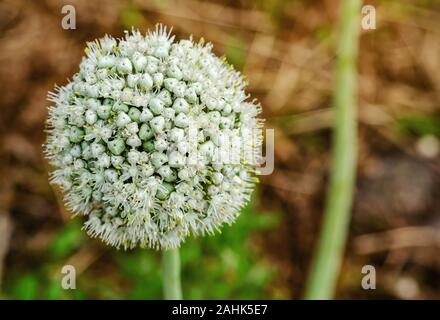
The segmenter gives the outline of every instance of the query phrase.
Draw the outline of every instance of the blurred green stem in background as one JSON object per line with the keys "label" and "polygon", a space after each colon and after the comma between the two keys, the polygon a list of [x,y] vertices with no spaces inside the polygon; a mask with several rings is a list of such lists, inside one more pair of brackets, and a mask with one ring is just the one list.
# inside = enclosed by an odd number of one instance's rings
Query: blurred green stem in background
{"label": "blurred green stem in background", "polygon": [[180,277],[180,262],[179,249],[177,248],[163,251],[163,262],[162,260],[163,275],[162,273],[163,280],[164,298],[167,300],[181,300],[182,298],[181,286]]}
{"label": "blurred green stem in background", "polygon": [[337,50],[336,73],[336,84],[334,96],[335,124],[333,138],[333,143],[331,175],[329,188],[323,223],[316,254],[306,288],[305,299],[331,299],[334,294],[344,253],[344,249],[348,232],[356,169],[357,139],[356,123],[357,79],[356,74],[359,28],[360,22],[361,0],[343,0],[341,5],[340,25]]}

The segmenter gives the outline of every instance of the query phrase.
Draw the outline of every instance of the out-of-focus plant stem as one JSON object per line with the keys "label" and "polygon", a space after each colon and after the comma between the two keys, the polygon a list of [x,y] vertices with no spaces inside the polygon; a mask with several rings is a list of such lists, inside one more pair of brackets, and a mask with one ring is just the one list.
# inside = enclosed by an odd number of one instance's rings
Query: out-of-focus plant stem
{"label": "out-of-focus plant stem", "polygon": [[348,232],[356,169],[357,139],[356,121],[357,81],[356,73],[361,4],[361,0],[342,0],[337,51],[336,74],[336,85],[334,95],[335,124],[333,136],[332,164],[330,182],[323,223],[316,254],[314,258],[305,293],[305,299],[329,299],[333,297],[344,253],[344,249]]}
{"label": "out-of-focus plant stem", "polygon": [[180,275],[180,262],[179,249],[177,248],[163,251],[163,259],[162,263],[163,273],[163,281],[164,299],[169,300],[181,300],[182,298],[181,286]]}

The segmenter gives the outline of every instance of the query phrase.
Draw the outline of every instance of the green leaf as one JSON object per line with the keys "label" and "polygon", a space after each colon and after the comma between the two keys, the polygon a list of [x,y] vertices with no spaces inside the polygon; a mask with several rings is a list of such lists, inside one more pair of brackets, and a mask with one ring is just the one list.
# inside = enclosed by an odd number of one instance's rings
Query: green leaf
{"label": "green leaf", "polygon": [[402,117],[398,120],[398,128],[402,133],[416,135],[416,136],[433,135],[440,136],[440,121],[439,117],[433,116],[419,115],[413,114],[409,114]]}
{"label": "green leaf", "polygon": [[51,255],[55,258],[60,258],[65,257],[73,252],[81,244],[84,239],[84,235],[79,222],[74,220],[65,225],[65,226],[54,238],[51,243],[49,247],[49,251]]}
{"label": "green leaf", "polygon": [[244,41],[237,35],[232,35],[227,38],[225,46],[225,55],[229,63],[233,65],[235,69],[240,70],[243,68],[245,61],[245,51],[246,47]]}
{"label": "green leaf", "polygon": [[29,273],[19,278],[15,285],[14,294],[13,294],[16,299],[30,300],[35,299],[37,298],[39,282],[38,276],[35,274]]}
{"label": "green leaf", "polygon": [[125,7],[120,11],[120,21],[123,27],[125,28],[129,28],[141,25],[143,21],[144,17],[140,11],[137,7],[132,5],[129,5]]}

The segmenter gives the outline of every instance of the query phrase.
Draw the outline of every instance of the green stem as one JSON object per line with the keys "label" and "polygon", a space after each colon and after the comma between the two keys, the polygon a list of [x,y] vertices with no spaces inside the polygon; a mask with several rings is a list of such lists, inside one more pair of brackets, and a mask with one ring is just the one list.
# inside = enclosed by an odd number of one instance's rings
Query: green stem
{"label": "green stem", "polygon": [[179,249],[177,248],[163,251],[163,259],[162,263],[163,273],[163,281],[164,299],[169,300],[181,300],[182,296],[180,278],[180,264]]}
{"label": "green stem", "polygon": [[337,48],[338,52],[336,67],[336,85],[334,98],[335,122],[333,141],[331,176],[322,229],[315,258],[311,270],[305,293],[305,299],[329,299],[333,297],[344,253],[344,249],[348,231],[355,178],[357,145],[356,140],[356,118],[357,86],[356,67],[361,5],[361,0],[343,0],[341,10],[340,31]]}

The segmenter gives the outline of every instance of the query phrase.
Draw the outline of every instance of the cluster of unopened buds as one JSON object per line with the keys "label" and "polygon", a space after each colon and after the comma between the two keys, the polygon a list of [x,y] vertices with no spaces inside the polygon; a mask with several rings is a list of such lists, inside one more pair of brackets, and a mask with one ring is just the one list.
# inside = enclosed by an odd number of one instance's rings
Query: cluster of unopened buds
{"label": "cluster of unopened buds", "polygon": [[79,70],[71,82],[50,94],[49,98],[53,103],[49,110],[48,123],[48,138],[45,151],[53,166],[52,181],[63,189],[66,203],[73,213],[86,216],[84,227],[91,236],[95,236],[116,247],[132,248],[137,246],[164,249],[177,247],[190,234],[212,233],[224,223],[232,224],[250,197],[255,181],[255,170],[259,160],[261,141],[261,120],[257,118],[260,108],[257,103],[248,102],[242,75],[211,52],[212,46],[187,40],[176,41],[164,27],[158,26],[155,31],[143,35],[137,31],[128,32],[122,40],[107,36],[89,44]]}

